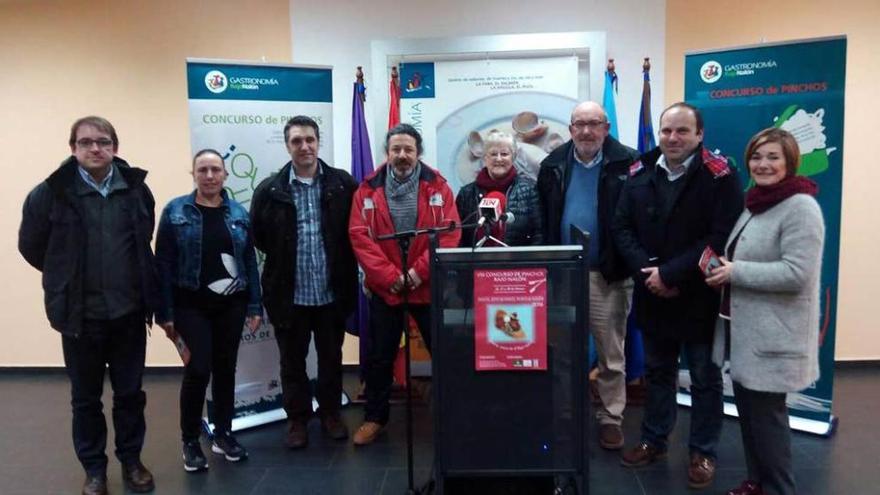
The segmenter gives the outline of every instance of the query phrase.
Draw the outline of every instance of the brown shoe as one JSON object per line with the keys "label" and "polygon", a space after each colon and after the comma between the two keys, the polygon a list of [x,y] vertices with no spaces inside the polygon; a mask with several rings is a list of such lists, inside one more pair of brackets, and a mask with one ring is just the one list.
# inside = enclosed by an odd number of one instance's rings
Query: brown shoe
{"label": "brown shoe", "polygon": [[609,424],[602,424],[599,429],[599,444],[601,448],[608,450],[620,450],[624,445],[624,438],[622,430],[619,425]]}
{"label": "brown shoe", "polygon": [[122,469],[122,474],[125,486],[130,491],[136,493],[145,493],[153,491],[155,487],[153,476],[149,470],[139,461],[136,461],[123,464]]}
{"label": "brown shoe", "polygon": [[106,475],[87,475],[82,488],[82,495],[108,495],[107,483]]}
{"label": "brown shoe", "polygon": [[715,462],[714,460],[699,453],[692,453],[690,459],[690,464],[688,470],[688,475],[689,487],[693,489],[699,489],[707,487],[713,482],[715,473]]}
{"label": "brown shoe", "polygon": [[353,443],[357,446],[363,446],[368,445],[374,442],[384,428],[382,424],[370,421],[366,421],[358,428],[353,437]]}
{"label": "brown shoe", "polygon": [[333,440],[343,440],[348,438],[349,432],[347,427],[341,419],[339,415],[330,415],[323,418],[321,422],[323,432]]}
{"label": "brown shoe", "polygon": [[642,441],[635,447],[623,453],[621,460],[621,465],[628,467],[640,467],[648,465],[666,456],[666,450],[662,451],[644,441]]}
{"label": "brown shoe", "polygon": [[285,441],[286,446],[291,449],[298,449],[305,448],[308,444],[308,434],[306,422],[291,420],[288,423],[288,429]]}

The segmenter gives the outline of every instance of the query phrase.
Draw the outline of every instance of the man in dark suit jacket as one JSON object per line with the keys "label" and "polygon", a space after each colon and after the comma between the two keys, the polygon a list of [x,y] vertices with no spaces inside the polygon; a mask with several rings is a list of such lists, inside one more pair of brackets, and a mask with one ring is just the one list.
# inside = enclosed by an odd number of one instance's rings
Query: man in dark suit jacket
{"label": "man in dark suit jacket", "polygon": [[643,329],[646,357],[647,399],[640,444],[623,454],[622,464],[631,467],[647,465],[665,455],[667,438],[675,424],[678,360],[682,347],[690,371],[693,406],[689,444],[691,459],[688,471],[689,485],[693,488],[707,487],[714,479],[716,449],[722,422],[722,384],[720,370],[711,360],[712,335],[720,301],[719,294],[705,284],[697,263],[707,245],[720,254],[731,229],[743,207],[742,190],[735,171],[728,166],[727,160],[704,149],[702,117],[696,107],[677,102],[661,113],[659,148],[648,152],[632,165],[618,205],[612,229],[615,242],[635,280],[637,320]]}

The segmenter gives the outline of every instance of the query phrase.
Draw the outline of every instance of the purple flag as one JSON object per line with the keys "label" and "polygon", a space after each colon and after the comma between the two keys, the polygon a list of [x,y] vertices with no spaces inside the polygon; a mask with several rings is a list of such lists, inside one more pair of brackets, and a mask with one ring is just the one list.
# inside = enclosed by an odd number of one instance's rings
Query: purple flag
{"label": "purple flag", "polygon": [[[363,83],[355,82],[353,86],[352,120],[351,169],[352,174],[356,181],[361,182],[372,173],[374,169],[370,144],[364,111],[365,87]],[[368,333],[366,330],[369,323],[369,308],[368,301],[359,284],[357,309],[352,322],[348,327],[351,334],[361,336],[359,344],[361,356],[366,355]]]}
{"label": "purple flag", "polygon": [[351,149],[352,159],[352,175],[357,181],[361,182],[374,171],[373,163],[370,144],[364,113],[365,86],[361,83],[354,82],[352,110],[352,145]]}

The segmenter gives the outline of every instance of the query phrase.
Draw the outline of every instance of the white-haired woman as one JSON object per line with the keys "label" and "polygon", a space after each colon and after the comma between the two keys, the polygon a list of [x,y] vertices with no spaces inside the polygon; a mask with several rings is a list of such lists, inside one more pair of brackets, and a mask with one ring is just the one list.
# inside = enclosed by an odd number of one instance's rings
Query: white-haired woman
{"label": "white-haired woman", "polygon": [[[505,195],[505,211],[513,213],[514,221],[491,226],[489,234],[511,246],[539,245],[542,241],[540,206],[535,180],[518,173],[514,165],[517,152],[517,143],[512,135],[505,132],[492,130],[484,140],[483,168],[479,172],[475,180],[460,189],[456,198],[456,205],[462,222],[469,223],[464,219],[474,219],[480,202],[483,197],[493,192]],[[463,229],[460,246],[471,247],[487,234],[480,228]]]}

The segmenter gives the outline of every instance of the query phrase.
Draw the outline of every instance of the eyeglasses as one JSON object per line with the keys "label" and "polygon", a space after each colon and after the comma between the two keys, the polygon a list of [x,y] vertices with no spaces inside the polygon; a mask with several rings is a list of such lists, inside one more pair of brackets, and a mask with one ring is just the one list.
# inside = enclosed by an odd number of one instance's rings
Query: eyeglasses
{"label": "eyeglasses", "polygon": [[101,138],[96,140],[88,138],[83,138],[76,141],[76,145],[81,148],[86,149],[90,149],[93,145],[97,144],[99,148],[107,148],[113,146],[113,141],[109,139],[105,138]]}
{"label": "eyeglasses", "polygon": [[580,131],[587,127],[590,130],[595,130],[608,124],[606,121],[598,120],[592,120],[590,121],[576,121],[571,123],[571,126]]}

